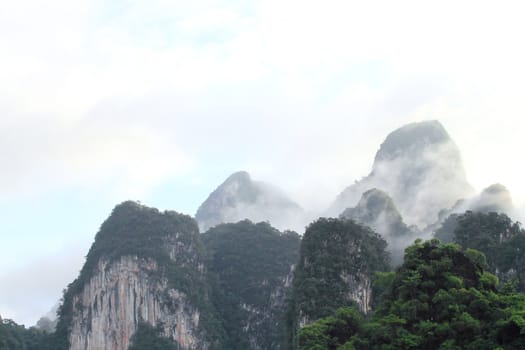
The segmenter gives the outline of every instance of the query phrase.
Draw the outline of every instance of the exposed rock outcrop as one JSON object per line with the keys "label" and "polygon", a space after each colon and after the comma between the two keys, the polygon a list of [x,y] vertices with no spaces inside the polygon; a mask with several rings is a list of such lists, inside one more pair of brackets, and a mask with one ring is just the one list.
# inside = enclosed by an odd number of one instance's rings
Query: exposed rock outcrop
{"label": "exposed rock outcrop", "polygon": [[127,350],[131,340],[141,323],[160,329],[160,335],[183,349],[209,349],[212,340],[220,343],[220,329],[208,326],[214,323],[215,317],[209,300],[202,246],[196,222],[188,216],[169,211],[161,212],[134,202],[126,202],[117,206],[98,232],[79,277],[68,287],[61,307],[57,335],[68,339],[63,342],[68,350]]}
{"label": "exposed rock outcrop", "polygon": [[83,287],[81,292],[73,297],[73,313],[70,337],[71,350],[91,350],[99,349],[126,350],[133,335],[137,329],[140,322],[145,322],[155,327],[160,326],[165,336],[177,342],[182,349],[207,349],[207,344],[203,339],[199,328],[200,314],[199,310],[189,302],[188,297],[177,289],[169,288],[167,277],[158,277],[159,267],[156,261],[152,259],[140,259],[135,256],[123,256],[117,261],[100,260],[93,275]]}

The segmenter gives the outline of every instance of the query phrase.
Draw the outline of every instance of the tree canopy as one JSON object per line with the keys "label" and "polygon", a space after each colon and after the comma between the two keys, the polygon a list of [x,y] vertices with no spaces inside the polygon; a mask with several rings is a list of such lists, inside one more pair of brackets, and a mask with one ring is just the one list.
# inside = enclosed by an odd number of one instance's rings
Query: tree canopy
{"label": "tree canopy", "polygon": [[[339,307],[355,305],[357,301],[353,295],[357,296],[366,292],[367,286],[374,271],[385,271],[389,269],[389,256],[385,250],[386,242],[376,233],[369,228],[356,223],[351,220],[327,218],[321,218],[309,225],[306,230],[302,240],[299,261],[294,276],[293,293],[288,312],[289,342],[293,347],[296,342],[296,331],[302,323],[308,323],[333,314]],[[360,305],[365,309],[370,305]]]}
{"label": "tree canopy", "polygon": [[372,317],[359,323],[359,317],[351,318],[352,322],[346,322],[343,315],[352,314],[349,310],[338,311],[334,316],[320,320],[302,329],[299,334],[299,349],[305,350],[322,349],[379,349],[383,350],[408,349],[525,349],[525,295],[508,290],[498,291],[498,278],[485,270],[480,262],[480,253],[475,251],[463,252],[457,244],[442,244],[437,240],[424,242],[418,241],[406,249],[404,264],[395,272],[382,296],[378,310]]}
{"label": "tree canopy", "polygon": [[207,254],[208,279],[213,285],[212,301],[223,320],[224,326],[229,338],[229,350],[250,348],[250,343],[255,340],[259,346],[265,349],[281,349],[284,337],[283,322],[288,292],[286,284],[292,269],[298,258],[300,241],[299,235],[292,231],[281,232],[264,222],[255,224],[247,220],[236,223],[218,225],[202,235]]}
{"label": "tree canopy", "polygon": [[502,283],[515,281],[520,291],[525,292],[525,233],[519,222],[514,222],[505,214],[496,212],[486,213],[468,211],[461,215],[453,214],[446,220],[440,229],[436,231],[435,237],[441,240],[458,243],[465,249],[476,249],[485,255],[489,271],[497,275]]}

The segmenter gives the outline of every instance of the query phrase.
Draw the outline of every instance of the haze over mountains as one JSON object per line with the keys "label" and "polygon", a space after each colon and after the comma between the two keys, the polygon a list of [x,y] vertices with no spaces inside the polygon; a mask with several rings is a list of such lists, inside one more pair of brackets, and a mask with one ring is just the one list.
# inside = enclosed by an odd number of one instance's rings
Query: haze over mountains
{"label": "haze over mountains", "polygon": [[[327,210],[316,214],[308,213],[277,187],[251,178],[247,171],[239,171],[228,177],[200,206],[194,218],[172,211],[161,211],[130,201],[117,205],[97,234],[80,275],[65,291],[57,323],[43,322],[50,327],[57,327],[55,332],[43,340],[52,349],[87,350],[110,348],[121,350],[132,349],[137,333],[165,340],[189,349],[295,349],[299,329],[321,317],[325,317],[342,305],[356,304],[364,314],[373,308],[373,276],[376,271],[384,271],[402,264],[404,249],[418,238],[430,238],[436,230],[442,239],[453,240],[455,227],[461,224],[453,214],[474,210],[480,214],[498,212],[514,215],[511,194],[502,184],[492,184],[476,196],[467,180],[458,148],[438,120],[407,124],[390,133],[378,149],[370,175],[342,190]],[[521,267],[499,261],[494,272],[505,271],[499,277],[509,280],[523,271]],[[521,243],[522,232],[516,223],[509,237]],[[496,217],[503,226],[511,219]],[[490,225],[492,217],[480,217]],[[510,242],[501,249],[512,249]],[[323,218],[327,213],[336,218]]]}
{"label": "haze over mountains", "polygon": [[248,218],[254,222],[268,221],[280,229],[294,229],[300,231],[316,216],[342,216],[354,219],[368,225],[382,233],[386,239],[393,236],[412,236],[419,231],[429,232],[444,219],[445,214],[468,210],[501,211],[513,216],[514,210],[510,193],[502,184],[495,184],[488,187],[480,194],[476,195],[466,176],[460,150],[439,121],[434,120],[408,124],[392,131],[380,146],[375,156],[373,166],[370,174],[343,189],[325,212],[306,215],[304,210],[277,187],[258,181],[254,181],[247,172],[243,171],[232,174],[217,188],[199,208],[195,216],[202,230],[223,222],[233,222]]}
{"label": "haze over mountains", "polygon": [[282,228],[291,224],[293,220],[302,220],[303,211],[300,206],[287,197],[285,193],[276,187],[259,181],[254,181],[246,171],[239,171],[230,176],[214,191],[209,196],[201,205],[197,211],[195,217],[202,231],[204,231],[220,223],[236,222],[245,219],[249,219],[255,222],[264,221],[270,221],[275,227]]}
{"label": "haze over mountains", "polygon": [[345,188],[337,198],[330,209],[330,213],[339,213],[346,208],[354,206],[364,192],[372,188],[381,189],[390,195],[407,223],[423,227],[437,220],[437,214],[441,209],[450,207],[458,200],[471,195],[473,191],[466,178],[459,149],[441,124],[437,121],[424,121],[426,122],[408,124],[390,133],[380,147],[375,157],[371,173],[358,182]]}

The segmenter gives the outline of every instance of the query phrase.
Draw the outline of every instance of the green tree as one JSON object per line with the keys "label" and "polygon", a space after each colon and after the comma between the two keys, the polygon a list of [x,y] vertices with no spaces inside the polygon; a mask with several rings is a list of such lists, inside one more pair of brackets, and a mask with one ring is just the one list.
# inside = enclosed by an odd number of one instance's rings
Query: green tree
{"label": "green tree", "polygon": [[446,220],[441,229],[436,232],[436,238],[448,240],[448,233],[453,226],[453,241],[459,244],[466,250],[473,249],[482,252],[486,258],[485,262],[489,271],[497,275],[501,282],[505,283],[510,281],[517,280],[518,290],[525,292],[525,232],[518,222],[514,222],[505,214],[492,212],[486,213],[468,211],[461,215],[453,214]]}
{"label": "green tree", "polygon": [[285,286],[290,277],[292,267],[298,259],[300,240],[299,235],[292,231],[281,232],[263,222],[255,224],[247,220],[236,223],[218,225],[202,235],[207,254],[208,279],[213,284],[212,302],[219,313],[229,338],[229,350],[251,348],[250,343],[254,341],[263,349],[281,349],[284,337],[283,327],[284,315],[289,288]]}
{"label": "green tree", "polygon": [[160,327],[154,327],[147,323],[141,322],[138,327],[131,339],[131,344],[127,350],[178,350],[178,347],[175,342],[168,338],[163,336],[162,332]]}
{"label": "green tree", "polygon": [[[333,314],[340,307],[355,305],[356,301],[352,295],[358,295],[357,290],[361,288],[366,290],[372,279],[375,271],[384,271],[389,269],[389,257],[386,251],[386,242],[376,233],[369,228],[358,224],[351,220],[325,218],[321,218],[309,225],[306,230],[301,243],[299,262],[294,275],[292,299],[289,306],[288,317],[288,323],[289,347],[297,348],[297,332],[301,323],[308,323]],[[360,305],[365,309],[370,305]]]}
{"label": "green tree", "polygon": [[333,324],[334,317],[322,319],[310,327],[306,327],[298,334],[308,341],[303,349],[355,349],[378,349],[382,350],[411,349],[525,349],[525,295],[509,290],[503,291],[497,290],[498,278],[486,271],[480,262],[480,253],[471,251],[467,255],[457,244],[442,244],[437,240],[425,242],[419,241],[406,249],[404,264],[397,270],[381,301],[376,313],[359,327],[343,327],[337,331],[341,334],[338,339],[349,339],[345,342],[337,341],[328,346],[333,330],[325,324]]}

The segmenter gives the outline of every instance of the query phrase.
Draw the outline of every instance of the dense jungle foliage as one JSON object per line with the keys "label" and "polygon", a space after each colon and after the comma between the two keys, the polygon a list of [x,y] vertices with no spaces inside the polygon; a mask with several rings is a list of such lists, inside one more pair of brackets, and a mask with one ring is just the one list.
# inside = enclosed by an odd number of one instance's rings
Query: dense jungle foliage
{"label": "dense jungle foliage", "polygon": [[484,258],[482,254],[473,250],[462,251],[457,244],[442,244],[437,240],[423,242],[419,241],[407,248],[404,263],[397,271],[388,276],[389,284],[382,296],[379,307],[373,316],[365,319],[354,309],[348,308],[339,310],[331,316],[317,321],[301,329],[299,333],[299,349],[306,350],[337,349],[342,350],[359,349],[477,349],[525,349],[525,295],[514,292],[509,285],[501,291],[497,289],[498,279],[483,268]]}
{"label": "dense jungle foliage", "polygon": [[163,336],[160,328],[155,328],[147,323],[141,322],[138,327],[135,333],[131,338],[131,344],[127,350],[178,350],[176,343],[170,339]]}
{"label": "dense jungle foliage", "polygon": [[266,223],[255,224],[246,220],[236,223],[218,225],[201,236],[207,251],[207,266],[209,275],[208,279],[212,285],[212,301],[222,319],[229,341],[225,349],[233,350],[237,349],[242,350],[252,348],[251,343],[255,342],[265,349],[281,349],[285,335],[283,322],[286,305],[287,290],[283,287],[291,276],[291,267],[298,260],[300,237],[296,232],[280,232]]}
{"label": "dense jungle foliage", "polygon": [[296,333],[302,323],[316,320],[331,315],[340,307],[354,305],[351,295],[360,293],[352,289],[359,285],[370,283],[369,277],[373,275],[374,271],[385,271],[389,269],[389,257],[386,251],[386,242],[376,233],[369,228],[358,224],[351,220],[327,218],[321,218],[308,226],[303,237],[301,244],[299,261],[294,276],[292,297],[289,307],[287,318],[288,335],[289,346],[295,347],[296,341]]}
{"label": "dense jungle foliage", "polygon": [[[47,333],[35,328],[28,329],[9,320],[0,320],[0,350],[69,350],[67,336],[72,314],[72,297],[93,274],[101,258],[112,261],[126,254],[156,260],[160,268],[158,273],[168,278],[170,285],[185,292],[201,313],[201,324],[213,349],[230,350],[257,348],[268,349],[358,349],[525,349],[525,294],[516,292],[523,289],[525,265],[525,234],[518,223],[514,223],[505,214],[468,212],[451,216],[435,236],[451,243],[443,244],[436,240],[426,242],[418,241],[406,249],[404,262],[395,272],[389,272],[389,259],[385,241],[369,228],[348,220],[321,218],[309,225],[302,239],[293,232],[280,232],[266,223],[255,224],[248,221],[219,225],[200,235],[195,221],[188,216],[148,208],[133,202],[125,202],[115,208],[111,216],[102,225],[79,276],[66,290],[59,313],[60,317],[55,333]],[[151,326],[142,323],[131,342],[130,349],[172,349],[176,345]],[[354,288],[373,282],[372,313],[358,308],[353,299],[363,297],[362,291]],[[167,246],[177,249],[174,259]]]}
{"label": "dense jungle foliage", "polygon": [[489,272],[497,275],[502,283],[514,281],[521,292],[525,292],[525,232],[518,222],[514,222],[505,214],[496,212],[486,213],[468,211],[461,215],[455,214],[451,215],[435,233],[435,237],[444,242],[455,242],[465,249],[474,249],[483,253],[486,257]]}
{"label": "dense jungle foliage", "polygon": [[51,340],[52,335],[33,327],[27,329],[23,326],[17,324],[13,321],[8,319],[0,319],[0,350],[54,350]]}

